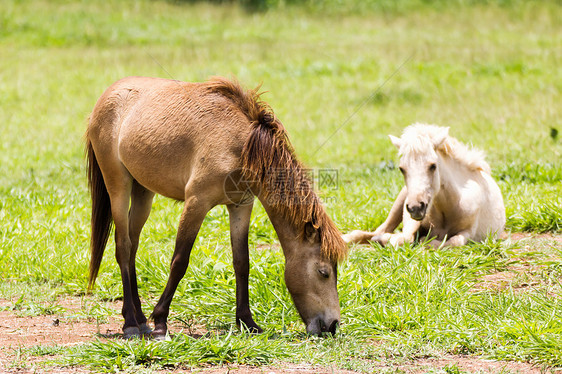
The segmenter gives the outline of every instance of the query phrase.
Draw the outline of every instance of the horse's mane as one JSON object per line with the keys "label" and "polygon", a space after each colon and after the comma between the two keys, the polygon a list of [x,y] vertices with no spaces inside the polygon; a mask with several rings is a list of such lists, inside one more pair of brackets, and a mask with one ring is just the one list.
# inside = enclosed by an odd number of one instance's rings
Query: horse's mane
{"label": "horse's mane", "polygon": [[259,86],[253,90],[244,90],[238,82],[219,77],[214,77],[205,84],[211,92],[218,93],[232,101],[234,105],[242,111],[251,122],[251,133],[243,149],[241,158],[244,177],[248,180],[258,182],[260,190],[260,197],[264,199],[287,219],[296,229],[302,229],[300,234],[304,235],[305,223],[310,222],[319,232],[322,253],[333,262],[339,262],[347,256],[347,247],[334,223],[327,214],[319,198],[313,189],[311,180],[302,164],[297,159],[283,126],[266,103],[260,100]]}
{"label": "horse's mane", "polygon": [[[442,155],[449,157],[473,171],[482,171],[490,174],[491,170],[489,165],[485,160],[485,155],[483,151],[474,148],[470,148],[451,136],[447,136],[437,149]],[[443,130],[444,128],[434,125],[416,123],[406,128],[401,138],[403,141],[400,150],[400,154],[425,152],[429,146],[433,148],[434,140]]]}

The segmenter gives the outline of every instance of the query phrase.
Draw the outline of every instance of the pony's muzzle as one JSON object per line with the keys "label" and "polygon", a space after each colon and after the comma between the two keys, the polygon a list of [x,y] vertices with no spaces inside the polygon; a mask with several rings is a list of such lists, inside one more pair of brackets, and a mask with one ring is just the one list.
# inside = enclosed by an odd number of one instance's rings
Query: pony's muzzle
{"label": "pony's muzzle", "polygon": [[334,336],[336,333],[339,326],[339,319],[334,319],[330,321],[325,321],[323,318],[319,317],[313,319],[307,326],[307,333],[311,335],[315,335],[320,336],[330,335]]}
{"label": "pony's muzzle", "polygon": [[421,201],[416,204],[406,204],[406,208],[412,219],[419,221],[421,221],[425,216],[427,208],[427,204],[425,202]]}

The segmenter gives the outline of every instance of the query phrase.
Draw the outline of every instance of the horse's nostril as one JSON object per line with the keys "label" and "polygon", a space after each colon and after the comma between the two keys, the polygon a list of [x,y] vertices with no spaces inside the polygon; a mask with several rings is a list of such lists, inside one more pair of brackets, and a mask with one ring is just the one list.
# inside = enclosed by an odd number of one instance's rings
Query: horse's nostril
{"label": "horse's nostril", "polygon": [[413,211],[411,206],[408,204],[407,203],[406,208],[409,213],[413,213],[411,212]]}
{"label": "horse's nostril", "polygon": [[329,332],[333,335],[335,335],[338,327],[339,325],[339,321],[335,320],[331,323],[329,330]]}
{"label": "horse's nostril", "polygon": [[323,320],[321,318],[318,322],[319,324],[320,332],[323,333],[321,332],[326,332],[327,330],[326,331],[326,326]]}
{"label": "horse's nostril", "polygon": [[420,208],[423,210],[426,204],[422,201],[421,203],[420,201]]}

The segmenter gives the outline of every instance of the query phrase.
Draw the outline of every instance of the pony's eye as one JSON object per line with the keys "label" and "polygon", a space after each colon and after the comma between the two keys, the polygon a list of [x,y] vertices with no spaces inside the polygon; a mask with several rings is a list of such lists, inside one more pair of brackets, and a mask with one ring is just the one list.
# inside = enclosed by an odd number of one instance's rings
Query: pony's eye
{"label": "pony's eye", "polygon": [[436,170],[436,165],[437,164],[434,163],[430,164],[429,169],[429,170],[433,172],[434,171]]}
{"label": "pony's eye", "polygon": [[319,274],[324,278],[329,278],[330,275],[328,270],[324,269],[318,269]]}

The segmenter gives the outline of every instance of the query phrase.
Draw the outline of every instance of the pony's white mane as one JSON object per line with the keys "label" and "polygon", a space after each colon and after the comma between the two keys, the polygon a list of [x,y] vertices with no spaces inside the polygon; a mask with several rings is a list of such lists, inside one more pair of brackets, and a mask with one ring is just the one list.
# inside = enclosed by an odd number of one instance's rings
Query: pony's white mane
{"label": "pony's white mane", "polygon": [[[401,138],[401,144],[399,154],[402,155],[412,153],[425,153],[428,149],[433,148],[437,138],[443,133],[444,128],[434,125],[416,123],[406,127]],[[448,156],[473,171],[483,171],[490,174],[491,170],[489,165],[485,160],[485,155],[483,151],[474,148],[470,148],[451,136],[447,136],[441,144],[436,150],[444,156]]]}

